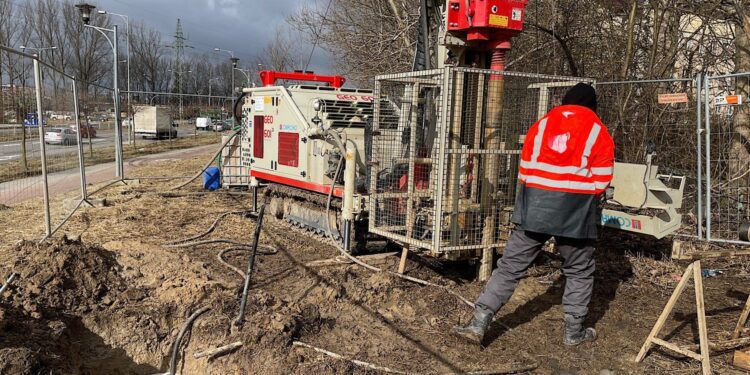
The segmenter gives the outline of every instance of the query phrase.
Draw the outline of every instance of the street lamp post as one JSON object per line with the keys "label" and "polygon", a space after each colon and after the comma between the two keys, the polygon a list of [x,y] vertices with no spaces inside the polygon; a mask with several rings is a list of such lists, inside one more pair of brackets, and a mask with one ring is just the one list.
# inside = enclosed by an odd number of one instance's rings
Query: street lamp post
{"label": "street lamp post", "polygon": [[[119,73],[118,42],[118,28],[115,24],[111,29],[90,25],[91,13],[95,6],[85,3],[74,5],[80,12],[84,26],[96,30],[102,34],[109,43],[112,48],[113,54],[113,91],[115,119],[115,153],[116,177],[120,178],[124,178],[124,171],[122,151],[122,131],[120,117]],[[113,33],[113,39],[107,35],[107,31]]]}
{"label": "street lamp post", "polygon": [[127,62],[127,87],[128,93],[127,97],[128,103],[128,118],[129,116],[131,126],[130,127],[129,136],[134,144],[135,137],[134,134],[134,128],[132,125],[132,119],[133,115],[132,110],[132,96],[131,92],[130,65],[130,46],[129,37],[131,32],[129,26],[129,17],[126,15],[110,12],[103,10],[99,10],[98,13],[101,14],[107,14],[121,17],[125,22],[126,26]]}
{"label": "street lamp post", "polygon": [[[234,56],[234,51],[217,48],[214,48],[214,51],[219,52],[227,52],[230,56],[231,68],[231,83],[230,87],[231,89],[231,93],[232,103],[234,103],[234,99],[235,91],[234,84],[235,80],[234,71],[237,66],[239,59]],[[231,116],[233,120],[234,122],[234,116]]]}
{"label": "street lamp post", "polygon": [[209,89],[208,94],[209,96],[208,101],[209,111],[211,108],[211,103],[212,89],[211,82],[214,80],[218,80],[219,78],[220,77],[209,78],[208,85]]}
{"label": "street lamp post", "polygon": [[42,53],[43,51],[48,50],[52,50],[57,49],[57,46],[44,47],[40,47],[26,46],[22,45],[18,47],[23,51],[24,53],[26,49],[28,49],[36,51],[41,61]]}
{"label": "street lamp post", "polygon": [[233,68],[236,70],[241,72],[245,76],[247,84],[247,87],[250,87],[251,83],[250,76],[250,69]]}

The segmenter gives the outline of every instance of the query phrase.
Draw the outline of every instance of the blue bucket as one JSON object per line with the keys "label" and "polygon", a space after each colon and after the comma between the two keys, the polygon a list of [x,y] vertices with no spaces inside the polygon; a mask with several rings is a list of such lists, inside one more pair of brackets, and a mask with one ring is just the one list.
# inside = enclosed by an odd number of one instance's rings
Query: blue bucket
{"label": "blue bucket", "polygon": [[217,167],[210,167],[205,170],[203,177],[203,185],[204,189],[211,191],[217,190],[220,186],[220,169]]}

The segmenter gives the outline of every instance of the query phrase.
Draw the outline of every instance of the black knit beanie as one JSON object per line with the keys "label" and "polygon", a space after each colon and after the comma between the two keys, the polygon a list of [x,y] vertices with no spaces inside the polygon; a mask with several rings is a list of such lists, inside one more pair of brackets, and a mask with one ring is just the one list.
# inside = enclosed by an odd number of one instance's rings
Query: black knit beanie
{"label": "black knit beanie", "polygon": [[562,100],[562,105],[577,105],[587,107],[596,113],[597,107],[597,101],[595,89],[590,85],[583,83],[579,83],[569,89]]}

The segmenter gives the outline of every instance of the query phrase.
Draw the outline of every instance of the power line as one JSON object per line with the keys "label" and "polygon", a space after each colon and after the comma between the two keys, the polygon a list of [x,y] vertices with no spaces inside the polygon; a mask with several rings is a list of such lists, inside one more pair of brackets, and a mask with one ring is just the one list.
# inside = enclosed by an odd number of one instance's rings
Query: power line
{"label": "power line", "polygon": [[[308,68],[317,45],[319,40],[320,34],[322,31],[323,25],[321,21],[321,25],[318,31],[315,36],[314,43],[313,45],[304,70],[307,71]],[[325,11],[323,16],[323,20],[324,22],[326,18],[332,2],[332,0],[329,0]]]}

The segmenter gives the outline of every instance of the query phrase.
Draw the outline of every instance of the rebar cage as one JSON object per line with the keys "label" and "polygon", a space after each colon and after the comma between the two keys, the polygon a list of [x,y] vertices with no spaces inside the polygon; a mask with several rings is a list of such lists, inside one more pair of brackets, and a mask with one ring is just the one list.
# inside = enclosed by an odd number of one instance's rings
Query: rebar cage
{"label": "rebar cage", "polygon": [[507,236],[515,193],[518,163],[524,133],[553,106],[559,105],[566,90],[580,81],[593,82],[589,79],[505,72],[466,68],[446,68],[435,70],[380,76],[376,78],[372,152],[371,159],[370,231],[415,249],[422,249],[434,256],[450,259],[478,256],[482,250],[501,246]]}

